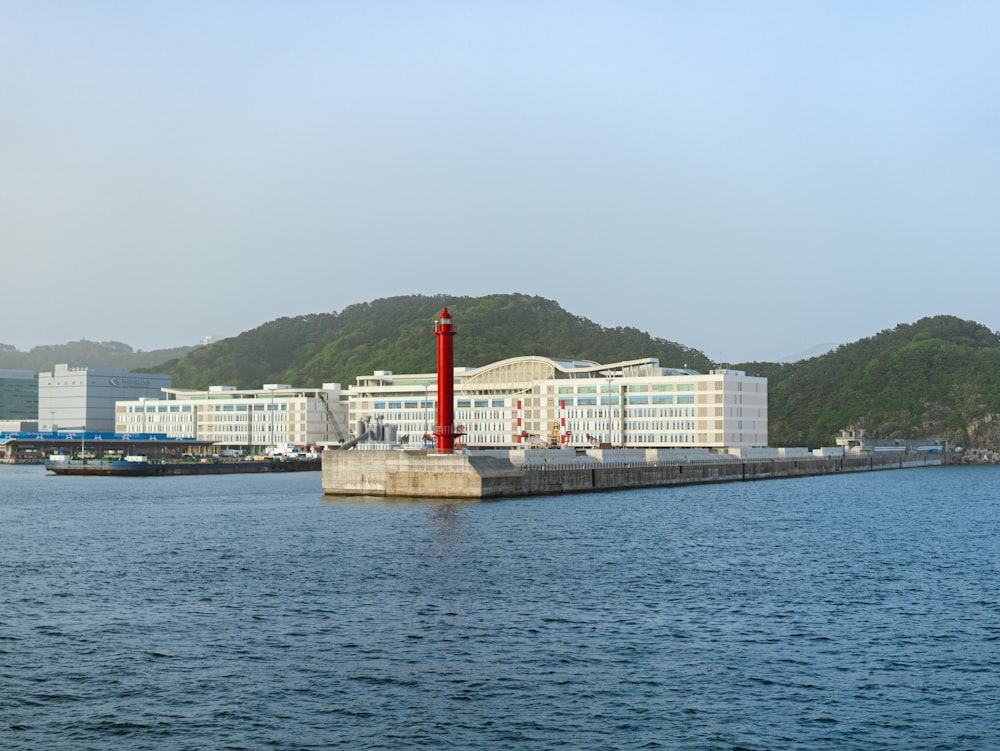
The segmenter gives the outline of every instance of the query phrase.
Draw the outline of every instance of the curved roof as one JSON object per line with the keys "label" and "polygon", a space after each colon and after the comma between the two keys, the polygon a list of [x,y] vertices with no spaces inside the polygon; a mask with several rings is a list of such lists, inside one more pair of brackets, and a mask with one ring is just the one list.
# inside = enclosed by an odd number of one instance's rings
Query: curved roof
{"label": "curved roof", "polygon": [[523,356],[503,360],[457,375],[465,383],[528,383],[552,379],[581,377],[582,378],[607,377],[611,371],[622,372],[635,369],[659,368],[659,362],[654,358],[648,358],[602,365],[596,362],[587,360],[569,360],[555,359],[539,356]]}
{"label": "curved roof", "polygon": [[556,377],[556,370],[566,370],[559,362],[548,358],[537,356],[526,356],[510,358],[478,368],[468,373],[460,375],[461,380],[466,383],[496,383],[529,382],[552,379]]}

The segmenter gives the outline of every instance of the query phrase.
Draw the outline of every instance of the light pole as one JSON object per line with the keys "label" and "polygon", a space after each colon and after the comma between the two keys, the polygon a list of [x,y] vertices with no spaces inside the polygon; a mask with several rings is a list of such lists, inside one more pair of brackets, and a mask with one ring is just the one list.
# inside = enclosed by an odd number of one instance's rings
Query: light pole
{"label": "light pole", "polygon": [[270,433],[270,437],[269,439],[272,449],[275,448],[274,431],[275,414],[274,389],[271,389],[270,394],[269,417]]}
{"label": "light pole", "polygon": [[607,409],[608,429],[608,445],[612,446],[613,419],[611,409],[611,392],[612,376],[610,371],[608,371],[608,381],[605,388]]}
{"label": "light pole", "polygon": [[275,392],[277,388],[277,384],[265,384],[264,389],[270,392],[270,398],[268,406],[269,424],[269,435],[270,449],[272,456],[276,447],[274,440],[274,417],[275,405],[274,400]]}
{"label": "light pole", "polygon": [[423,421],[423,436],[421,440],[424,444],[429,431],[428,413],[429,405],[429,382],[424,384],[424,401],[422,405]]}

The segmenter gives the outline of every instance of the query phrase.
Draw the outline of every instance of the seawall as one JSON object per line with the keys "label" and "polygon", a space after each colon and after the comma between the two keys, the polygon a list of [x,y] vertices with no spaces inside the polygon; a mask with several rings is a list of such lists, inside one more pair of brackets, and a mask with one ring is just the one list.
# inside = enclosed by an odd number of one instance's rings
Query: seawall
{"label": "seawall", "polygon": [[523,461],[524,452],[503,452],[442,455],[420,451],[344,451],[328,450],[323,453],[322,480],[324,494],[332,496],[362,496],[434,498],[484,499],[652,487],[787,478],[856,472],[936,466],[944,463],[943,455],[903,454],[821,458],[808,456],[766,459],[743,459],[724,456],[698,457],[694,460],[664,461],[647,458],[649,451],[599,452],[601,456],[569,457],[560,462],[559,451],[542,461]]}

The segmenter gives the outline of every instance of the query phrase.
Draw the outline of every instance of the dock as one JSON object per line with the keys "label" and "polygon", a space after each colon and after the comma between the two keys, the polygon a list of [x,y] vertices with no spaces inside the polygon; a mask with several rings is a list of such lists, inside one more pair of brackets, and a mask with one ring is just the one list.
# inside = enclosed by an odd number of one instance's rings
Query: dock
{"label": "dock", "polygon": [[575,454],[568,451],[488,451],[450,454],[405,450],[355,451],[328,450],[323,453],[322,482],[324,495],[423,498],[446,498],[478,500],[727,482],[738,482],[933,466],[939,466],[947,462],[944,454],[920,453],[830,457],[800,456],[788,458],[743,458],[724,455],[700,455],[685,459],[667,455],[657,449],[604,449]]}

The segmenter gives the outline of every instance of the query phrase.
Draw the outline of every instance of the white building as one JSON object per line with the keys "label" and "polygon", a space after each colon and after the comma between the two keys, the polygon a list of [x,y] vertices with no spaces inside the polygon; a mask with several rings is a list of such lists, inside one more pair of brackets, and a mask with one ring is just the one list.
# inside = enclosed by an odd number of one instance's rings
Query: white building
{"label": "white building", "polygon": [[219,448],[261,453],[269,446],[292,444],[302,448],[328,444],[338,445],[347,439],[347,406],[339,384],[327,384],[318,389],[301,389],[282,384],[264,384],[262,389],[240,390],[230,386],[213,386],[206,391],[164,388],[166,399],[142,399],[118,402],[116,409],[115,432],[126,434],[162,433],[170,437],[185,437],[212,442]]}
{"label": "white building", "polygon": [[[767,379],[732,370],[716,370],[704,375],[694,371],[659,367],[658,359],[650,358],[603,365],[587,361],[565,361],[539,357],[518,357],[481,367],[455,369],[455,423],[464,433],[464,445],[470,448],[508,448],[539,445],[657,448],[661,447],[750,448],[768,445]],[[393,432],[400,443],[418,447],[432,442],[436,419],[437,374],[400,375],[378,370],[371,376],[362,376],[347,390],[353,438],[363,432],[362,419],[396,427]]]}
{"label": "white building", "polygon": [[38,422],[48,430],[83,430],[101,432],[113,432],[115,423],[115,405],[118,401],[161,397],[163,390],[171,387],[171,376],[162,374],[133,373],[118,368],[77,366],[56,364],[53,371],[38,373]]}

